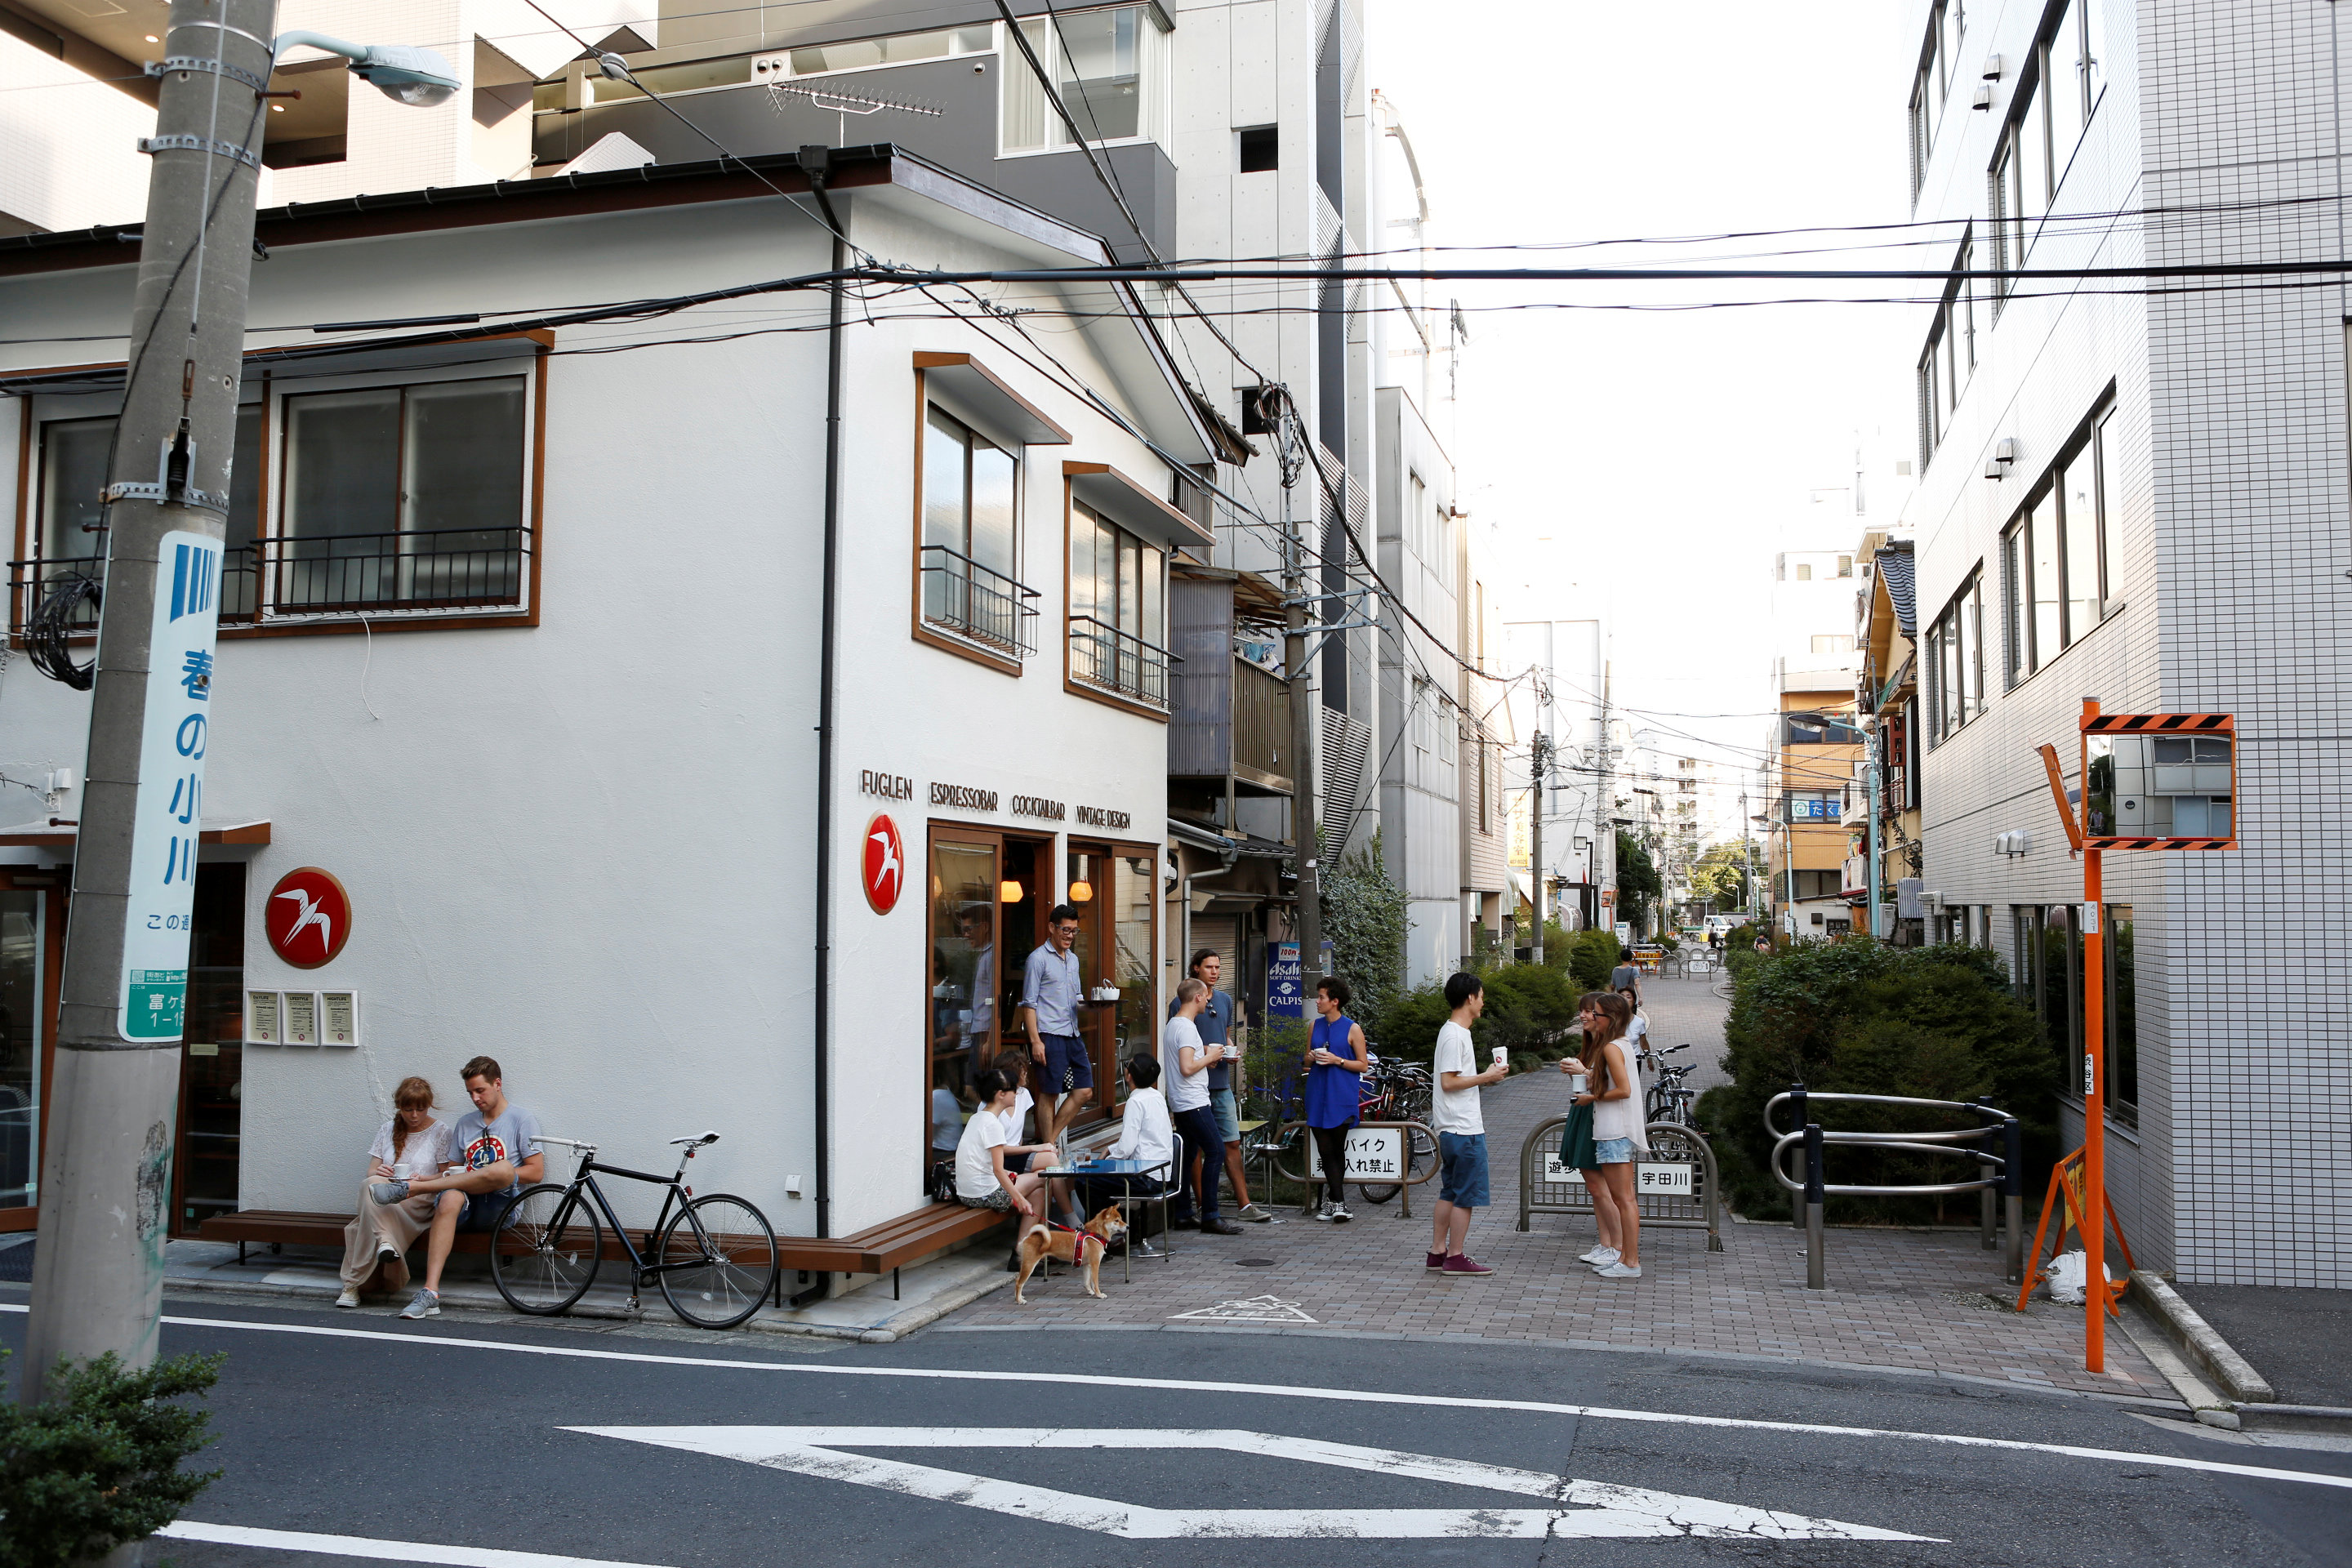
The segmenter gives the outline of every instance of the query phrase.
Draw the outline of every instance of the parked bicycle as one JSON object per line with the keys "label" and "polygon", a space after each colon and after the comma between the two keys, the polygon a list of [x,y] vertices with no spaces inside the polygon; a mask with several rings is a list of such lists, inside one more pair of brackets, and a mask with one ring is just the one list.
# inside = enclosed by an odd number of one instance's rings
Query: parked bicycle
{"label": "parked bicycle", "polygon": [[[1433,1135],[1426,1130],[1433,1100],[1433,1082],[1429,1070],[1410,1062],[1384,1062],[1375,1055],[1360,1088],[1359,1121],[1414,1123],[1404,1131],[1406,1175],[1416,1179],[1437,1164],[1438,1151]],[[1367,1203],[1387,1204],[1402,1192],[1401,1184],[1366,1184],[1359,1187]]]}
{"label": "parked bicycle", "polygon": [[1645,1049],[1640,1053],[1639,1064],[1651,1068],[1657,1077],[1646,1094],[1644,1119],[1649,1124],[1665,1123],[1687,1127],[1695,1126],[1694,1108],[1697,1091],[1685,1087],[1685,1079],[1696,1068],[1696,1065],[1668,1065],[1664,1058],[1692,1048],[1688,1042],[1661,1050]]}
{"label": "parked bicycle", "polygon": [[[683,1150],[677,1171],[667,1178],[596,1163],[594,1144],[542,1135],[537,1142],[574,1150],[580,1161],[569,1184],[543,1183],[523,1190],[508,1206],[495,1226],[491,1247],[493,1280],[503,1298],[518,1312],[552,1317],[569,1310],[593,1285],[606,1252],[604,1226],[609,1224],[632,1272],[630,1307],[636,1310],[645,1282],[656,1279],[671,1310],[684,1321],[710,1330],[730,1329],[749,1319],[776,1288],[781,1267],[776,1237],[763,1215],[747,1200],[722,1193],[696,1197],[681,1182],[688,1162],[721,1135],[709,1131],[668,1142]],[[646,1233],[651,1254],[641,1253],[594,1177],[599,1173],[667,1187],[660,1215]]]}

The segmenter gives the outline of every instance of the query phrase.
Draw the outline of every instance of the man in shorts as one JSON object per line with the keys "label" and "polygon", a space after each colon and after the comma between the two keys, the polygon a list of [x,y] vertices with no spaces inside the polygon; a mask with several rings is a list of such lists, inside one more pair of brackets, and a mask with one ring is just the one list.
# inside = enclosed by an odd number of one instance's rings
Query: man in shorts
{"label": "man in shorts", "polygon": [[1473,1210],[1490,1205],[1488,1165],[1479,1092],[1482,1086],[1501,1080],[1509,1074],[1507,1060],[1480,1070],[1471,1029],[1483,1012],[1483,984],[1475,974],[1459,971],[1447,980],[1444,993],[1452,1013],[1437,1038],[1432,1066],[1436,1083],[1431,1119],[1439,1141],[1440,1190],[1433,1210],[1433,1234],[1425,1268],[1449,1275],[1482,1276],[1494,1272],[1491,1268],[1468,1258],[1465,1249]]}
{"label": "man in shorts", "polygon": [[1093,1085],[1091,1064],[1077,1016],[1085,997],[1080,964],[1074,949],[1081,921],[1077,909],[1065,902],[1051,910],[1046,927],[1047,941],[1030,954],[1025,965],[1020,1015],[1035,1065],[1034,1088],[1040,1112],[1039,1131],[1046,1142],[1057,1146],[1069,1123],[1092,1098]]}
{"label": "man in shorts", "polygon": [[[1193,953],[1189,973],[1209,987],[1209,996],[1194,1021],[1202,1044],[1223,1047],[1223,1055],[1209,1069],[1210,1108],[1223,1143],[1223,1175],[1237,1201],[1236,1217],[1254,1223],[1270,1223],[1273,1215],[1251,1201],[1244,1174],[1237,1098],[1231,1076],[1241,1054],[1231,1037],[1234,1028],[1245,1022],[1233,995],[1216,989],[1222,978],[1222,958],[1213,949],[1203,948]],[[1201,1151],[1188,1153],[1195,1164],[1209,1152]],[[1168,1016],[1175,1016],[1180,1005],[1171,998]],[[1197,1171],[1192,1177],[1195,1188],[1200,1184]]]}
{"label": "man in shorts", "polygon": [[541,1130],[536,1116],[505,1099],[500,1064],[485,1055],[467,1062],[460,1073],[475,1109],[458,1120],[449,1147],[458,1168],[446,1175],[378,1182],[370,1188],[371,1201],[390,1205],[417,1195],[438,1194],[428,1235],[426,1273],[423,1285],[399,1316],[407,1320],[439,1315],[439,1283],[457,1233],[491,1231],[513,1196],[542,1179],[545,1157],[537,1145]]}

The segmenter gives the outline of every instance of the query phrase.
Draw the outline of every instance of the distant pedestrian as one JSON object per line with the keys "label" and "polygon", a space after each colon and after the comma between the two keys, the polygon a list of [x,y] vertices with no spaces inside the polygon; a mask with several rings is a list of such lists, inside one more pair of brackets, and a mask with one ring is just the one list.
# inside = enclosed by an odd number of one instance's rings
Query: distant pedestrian
{"label": "distant pedestrian", "polygon": [[1772,951],[1772,944],[1769,936],[1759,933],[1753,943],[1753,951],[1759,955],[1769,956]]}
{"label": "distant pedestrian", "polygon": [[1361,1077],[1370,1066],[1368,1047],[1360,1026],[1344,1015],[1353,996],[1348,984],[1335,974],[1319,979],[1314,1002],[1318,1016],[1312,1027],[1305,1087],[1306,1117],[1322,1164],[1325,1197],[1314,1218],[1344,1224],[1353,1218],[1345,1203],[1346,1133],[1360,1119]]}
{"label": "distant pedestrian", "polygon": [[1452,1275],[1486,1275],[1494,1270],[1466,1255],[1466,1236],[1474,1210],[1490,1204],[1488,1165],[1479,1089],[1508,1076],[1507,1058],[1498,1047],[1494,1063],[1481,1071],[1471,1029],[1483,1011],[1483,984],[1475,974],[1458,972],[1448,978],[1444,991],[1452,1013],[1439,1031],[1432,1064],[1436,1085],[1430,1115],[1438,1138],[1441,1172],[1439,1194],[1434,1206],[1433,1239],[1424,1268]]}
{"label": "distant pedestrian", "polygon": [[1638,1279],[1641,1275],[1635,1155],[1648,1152],[1638,1081],[1623,1037],[1632,1015],[1622,994],[1596,994],[1584,999],[1584,1062],[1588,1077],[1587,1091],[1577,1102],[1592,1107],[1593,1166],[1581,1171],[1601,1226],[1602,1246],[1587,1258],[1604,1279]]}
{"label": "distant pedestrian", "polygon": [[1621,948],[1618,963],[1612,973],[1610,986],[1612,990],[1638,996],[1641,971],[1630,948]]}
{"label": "distant pedestrian", "polygon": [[[1177,1013],[1168,1020],[1163,1034],[1161,1076],[1173,1129],[1184,1141],[1186,1156],[1178,1173],[1180,1183],[1171,1226],[1221,1236],[1240,1235],[1240,1228],[1223,1220],[1219,1212],[1219,1183],[1223,1169],[1222,1139],[1210,1103],[1207,1077],[1210,1068],[1223,1056],[1223,1047],[1203,1045],[1195,1022],[1205,1002],[1209,989],[1200,978],[1188,976],[1176,988]],[[1197,1180],[1190,1155],[1195,1148],[1210,1154],[1199,1163]]]}
{"label": "distant pedestrian", "polygon": [[1093,1097],[1092,1068],[1077,1016],[1084,999],[1080,963],[1074,948],[1082,919],[1074,905],[1055,905],[1047,919],[1047,941],[1031,952],[1025,963],[1020,1015],[1036,1070],[1033,1076],[1042,1110],[1040,1131],[1046,1142],[1058,1143],[1072,1120]]}

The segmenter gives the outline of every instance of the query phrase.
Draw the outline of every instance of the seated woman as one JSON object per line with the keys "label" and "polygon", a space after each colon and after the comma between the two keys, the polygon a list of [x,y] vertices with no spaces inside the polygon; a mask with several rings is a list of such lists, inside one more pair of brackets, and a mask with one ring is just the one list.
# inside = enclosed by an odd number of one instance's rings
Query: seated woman
{"label": "seated woman", "polygon": [[366,1188],[372,1182],[437,1175],[455,1163],[450,1144],[452,1127],[431,1119],[436,1098],[427,1079],[412,1076],[400,1082],[394,1093],[395,1114],[380,1130],[370,1150],[369,1168],[355,1218],[346,1226],[346,1255],[341,1270],[342,1288],[335,1305],[345,1308],[359,1307],[363,1288],[397,1292],[408,1281],[404,1252],[430,1226],[436,1198],[428,1194],[389,1205],[371,1202]]}
{"label": "seated woman", "polygon": [[1007,1171],[1007,1156],[1054,1152],[1052,1142],[1025,1145],[1014,1143],[1006,1126],[1015,1105],[1016,1089],[1012,1076],[993,1067],[977,1074],[972,1083],[982,1103],[964,1128],[956,1153],[957,1199],[967,1207],[1018,1212],[1008,1270],[1018,1270],[1020,1241],[1036,1213],[1034,1201],[1044,1184],[1044,1177]]}

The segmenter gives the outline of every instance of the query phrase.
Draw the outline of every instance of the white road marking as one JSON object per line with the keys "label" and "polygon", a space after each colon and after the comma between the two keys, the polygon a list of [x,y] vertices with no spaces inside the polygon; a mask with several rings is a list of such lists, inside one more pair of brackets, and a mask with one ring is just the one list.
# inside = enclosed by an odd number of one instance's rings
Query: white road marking
{"label": "white road marking", "polygon": [[489,1548],[455,1546],[200,1522],[183,1520],[166,1526],[156,1533],[168,1539],[397,1562],[453,1565],[457,1568],[661,1568],[657,1565]]}
{"label": "white road marking", "polygon": [[[527,1355],[788,1374],[1097,1386],[1122,1392],[1136,1390],[1211,1393],[1317,1401],[1506,1411],[1629,1422],[1909,1442],[2040,1454],[2352,1489],[2352,1477],[2291,1469],[2244,1466],[2162,1454],[1948,1434],[1706,1415],[1548,1402],[1181,1379],[1150,1379],[1066,1372],[1020,1372],[957,1368],[863,1367],[736,1360],[513,1342],[432,1333],[379,1331],[323,1326],[166,1315],[165,1325],[365,1341],[415,1347],[467,1349]],[[0,1311],[26,1312],[26,1303],[0,1303]]]}
{"label": "white road marking", "polygon": [[1174,1315],[1171,1321],[1198,1321],[1279,1322],[1313,1324],[1318,1321],[1302,1310],[1298,1303],[1281,1300],[1268,1293],[1256,1298],[1220,1301],[1213,1306]]}
{"label": "white road marking", "polygon": [[[1933,1538],[1653,1490],[1444,1458],[1244,1430],[1181,1430],[810,1426],[573,1427],[569,1430],[717,1456],[796,1473],[1129,1539],[1322,1537],[1360,1539],[1729,1537],[1762,1541],[1818,1540],[1929,1541]],[[1546,1499],[1544,1508],[1208,1510],[1165,1510],[1052,1489],[1036,1485],[840,1451],[872,1447],[1163,1450],[1241,1452]]]}

